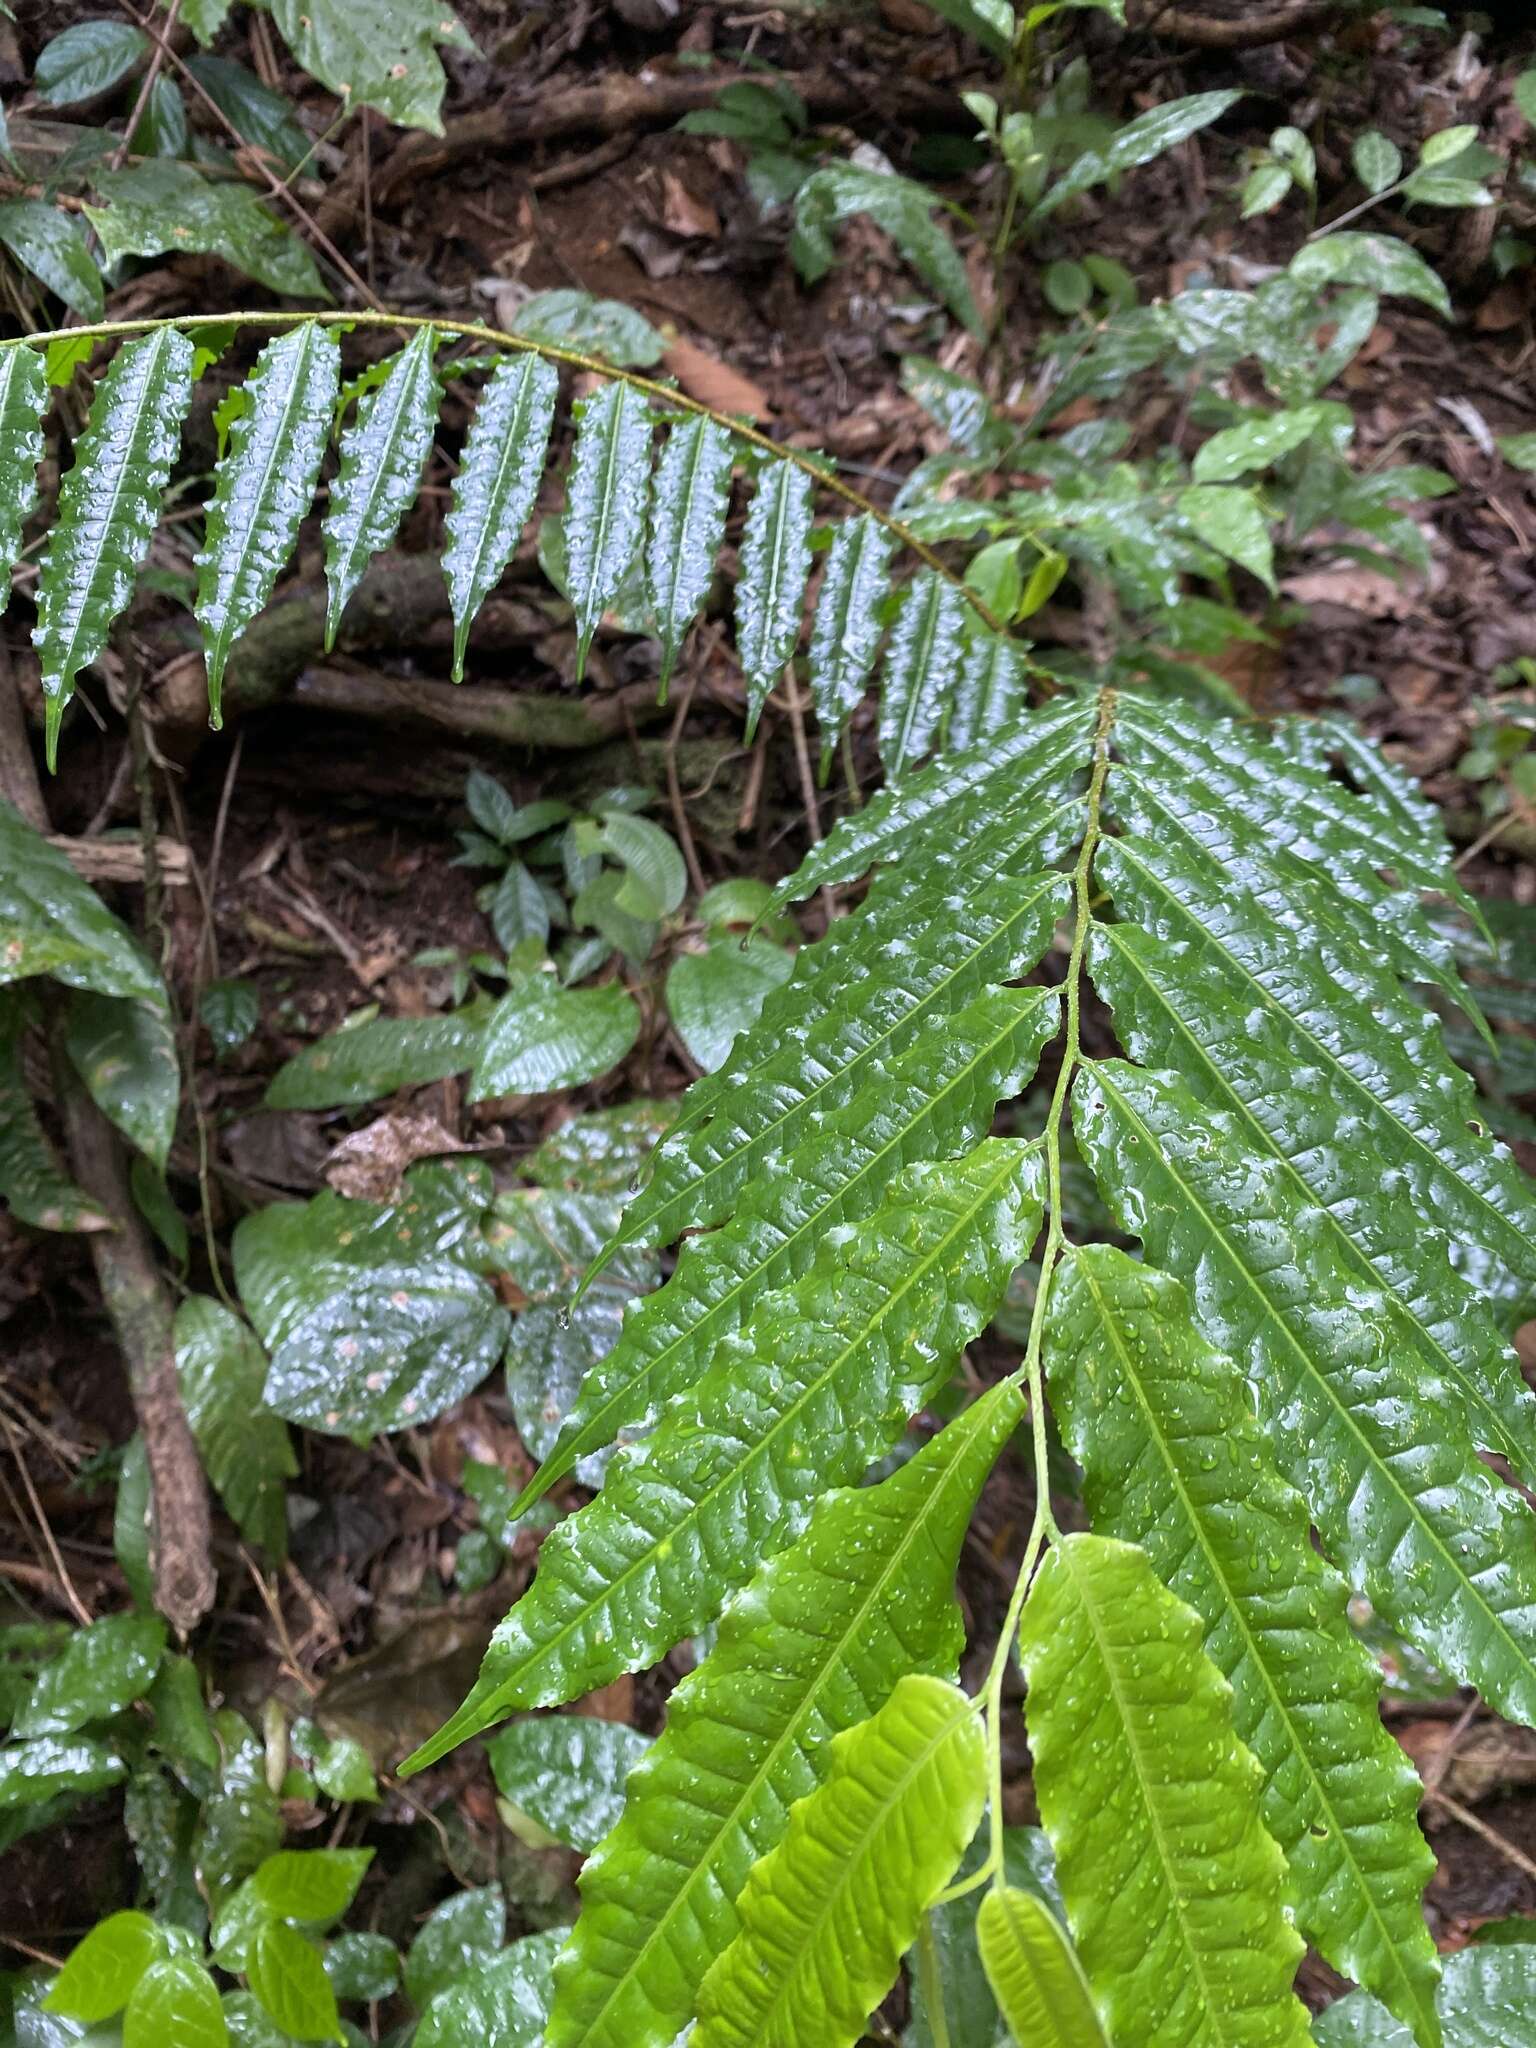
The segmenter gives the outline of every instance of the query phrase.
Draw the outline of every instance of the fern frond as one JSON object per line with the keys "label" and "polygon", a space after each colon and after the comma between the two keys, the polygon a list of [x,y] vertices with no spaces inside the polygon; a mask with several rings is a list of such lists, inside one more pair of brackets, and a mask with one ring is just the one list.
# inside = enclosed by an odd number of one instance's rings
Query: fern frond
{"label": "fern frond", "polygon": [[707,1974],[699,1994],[698,2048],[850,2048],[891,1983],[927,1905],[951,1876],[973,1832],[984,1802],[983,1741],[975,1706],[960,1690],[928,1675],[905,1676],[875,1717],[834,1737],[828,1780],[792,1809],[783,1842],[754,1867],[740,1901],[741,1931]]}
{"label": "fern frond", "polygon": [[879,1484],[831,1496],[799,1541],[768,1562],[723,1614],[714,1650],[670,1696],[666,1730],[631,1778],[625,1818],[581,1873],[582,1915],[556,1971],[557,1994],[545,2037],[553,2048],[667,2048],[691,2014],[705,1970],[739,1932],[738,1899],[752,1863],[782,1838],[789,1809],[825,1777],[830,1736],[873,1715],[904,1673],[954,1674],[963,1637],[952,1589],[961,1541],[985,1476],[1024,1412],[1018,1390],[1005,1385],[988,1394],[901,1469]]}
{"label": "fern frond", "polygon": [[536,497],[543,471],[558,398],[558,376],[552,364],[531,355],[498,364],[482,393],[466,440],[445,528],[448,543],[442,561],[449,585],[454,631],[452,678],[461,682],[470,626],[514,553]]}
{"label": "fern frond", "polygon": [[1281,1477],[1237,1367],[1198,1335],[1180,1283],[1107,1245],[1078,1251],[1052,1298],[1046,1348],[1052,1397],[1069,1449],[1085,1470],[1087,1504],[1095,1531],[1142,1545],[1161,1580],[1202,1617],[1205,1651],[1232,1684],[1235,1732],[1256,1756],[1264,1775],[1261,1815],[1289,1862],[1296,1887],[1298,1925],[1336,1968],[1375,1991],[1412,2029],[1422,2048],[1440,2048],[1435,2002],[1439,1960],[1423,1918],[1421,1892],[1435,1864],[1414,1819],[1422,1790],[1403,1752],[1378,1718],[1380,1673],[1346,1623],[1346,1587],[1312,1549],[1307,1507]]}
{"label": "fern frond", "polygon": [[1046,1905],[1032,1894],[1012,1885],[992,1889],[983,1900],[977,1916],[977,1941],[985,1972],[1015,2041],[1032,2043],[1032,2048],[1109,2048],[1085,1977],[1064,1930]]}
{"label": "fern frond", "polygon": [[44,453],[42,419],[48,405],[49,391],[43,358],[30,349],[15,349],[0,354],[0,613],[9,605],[12,571],[20,557],[25,525],[39,498],[38,470]]}
{"label": "fern frond", "polygon": [[431,325],[421,328],[392,361],[382,384],[359,400],[356,421],[342,434],[338,467],[323,528],[328,596],[324,636],[327,650],[333,646],[344,608],[372,558],[392,540],[417,491],[433,439],[442,390],[433,361],[439,335]]}
{"label": "fern frond", "polygon": [[654,476],[652,525],[646,551],[647,586],[661,644],[660,693],[665,696],[679,649],[708,592],[724,532],[734,452],[729,432],[710,419],[695,417],[672,425]]}
{"label": "fern frond", "polygon": [[906,587],[889,637],[882,672],[878,742],[882,764],[892,781],[899,778],[910,761],[919,760],[931,750],[954,681],[960,655],[965,606],[955,588],[929,571],[920,571]]}
{"label": "fern frond", "polygon": [[55,766],[59,729],[77,674],[103,652],[113,623],[131,598],[136,574],[149,548],[191,398],[193,346],[177,329],[163,327],[126,344],[110,365],[92,403],[89,420],[60,489],[59,514],[39,575],[34,640],[42,672],[48,764]]}
{"label": "fern frond", "polygon": [[811,480],[803,471],[781,463],[769,465],[758,478],[743,535],[736,601],[737,651],[746,683],[747,705],[746,741],[753,740],[764,702],[793,653],[799,637],[804,596],[810,569],[809,539],[813,518]]}
{"label": "fern frond", "polygon": [[866,514],[838,525],[824,569],[808,656],[811,696],[823,734],[823,758],[840,736],[848,718],[864,692],[882,632],[882,608],[889,589],[888,568],[893,546],[889,533]]}
{"label": "fern frond", "polygon": [[601,617],[613,602],[638,551],[645,526],[654,420],[646,401],[629,384],[613,382],[596,392],[582,408],[568,488],[564,530],[569,589],[577,623],[577,674],[579,680]]}
{"label": "fern frond", "polygon": [[828,1487],[850,1483],[901,1437],[909,1418],[946,1379],[963,1346],[985,1327],[1040,1227],[1043,1179],[1037,1148],[991,1138],[958,1162],[918,1166],[898,1177],[882,1207],[857,1231],[831,1232],[804,1279],[763,1299],[739,1336],[724,1343],[696,1388],[644,1441],[617,1454],[598,1499],[563,1522],[545,1543],[534,1584],[495,1632],[474,1691],[454,1719],[408,1761],[414,1770],[514,1708],[558,1703],[650,1662],[709,1622],[763,1559],[795,1538]]}
{"label": "fern frond", "polygon": [[964,751],[1016,725],[1027,702],[1027,669],[1022,651],[1002,635],[982,630],[968,630],[945,726],[945,746],[952,751]]}
{"label": "fern frond", "polygon": [[1019,1643],[1029,1688],[1026,1712],[1041,1814],[1056,1852],[1057,1873],[1083,1964],[1112,2038],[1130,2044],[1172,2040],[1212,2048],[1310,2048],[1306,2013],[1289,1987],[1303,1945],[1283,1913],[1284,1863],[1260,1816],[1260,1772],[1233,1728],[1230,1690],[1200,1648],[1200,1618],[1159,1584],[1141,1549],[1096,1535],[1070,1535],[1051,1550],[1028,1597]]}

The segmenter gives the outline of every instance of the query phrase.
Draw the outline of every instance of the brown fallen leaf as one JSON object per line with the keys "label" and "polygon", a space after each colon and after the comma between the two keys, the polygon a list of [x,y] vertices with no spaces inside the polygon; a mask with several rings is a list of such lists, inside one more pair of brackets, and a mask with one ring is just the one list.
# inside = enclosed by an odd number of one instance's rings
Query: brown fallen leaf
{"label": "brown fallen leaf", "polygon": [[691,342],[679,337],[670,340],[661,358],[661,368],[675,377],[680,388],[689,396],[719,412],[762,422],[772,417],[767,394],[749,378]]}
{"label": "brown fallen leaf", "polygon": [[1333,568],[1304,572],[1284,580],[1281,586],[1283,594],[1304,605],[1332,605],[1373,618],[1400,619],[1412,617],[1420,602],[1412,592],[1381,571],[1353,565],[1343,565]]}
{"label": "brown fallen leaf", "polygon": [[450,1134],[432,1115],[387,1114],[341,1140],[330,1153],[324,1167],[324,1178],[336,1191],[351,1198],[379,1202],[391,1200],[397,1194],[405,1170],[418,1159],[473,1150]]}
{"label": "brown fallen leaf", "polygon": [[709,202],[695,195],[674,172],[662,172],[661,224],[672,234],[686,239],[717,238],[722,231],[719,216]]}

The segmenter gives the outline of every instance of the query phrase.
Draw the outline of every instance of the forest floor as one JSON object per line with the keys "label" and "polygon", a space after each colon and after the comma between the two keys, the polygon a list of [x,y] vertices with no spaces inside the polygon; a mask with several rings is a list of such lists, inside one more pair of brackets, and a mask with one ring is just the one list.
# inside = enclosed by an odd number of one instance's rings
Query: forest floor
{"label": "forest floor", "polygon": [[[935,352],[1026,414],[1042,332],[1061,326],[1027,269],[1017,275],[991,351],[947,326],[878,230],[854,222],[827,282],[807,290],[789,262],[786,226],[751,199],[737,143],[678,131],[676,117],[744,67],[787,73],[817,124],[910,166],[943,130],[964,130],[955,91],[978,74],[973,50],[914,0],[888,0],[867,20],[763,5],[612,6],[572,0],[554,8],[462,7],[482,56],[451,54],[446,139],[409,135],[369,116],[345,128],[312,211],[385,305],[402,311],[504,321],[530,291],[569,286],[634,305],[670,339],[665,368],[693,395],[757,417],[777,436],[830,453],[882,500],[940,439],[900,377],[904,355]],[[604,745],[563,756],[487,743],[454,729],[446,594],[390,562],[337,657],[310,651],[273,702],[210,738],[195,704],[202,676],[184,614],[150,596],[136,605],[120,659],[153,705],[169,767],[160,830],[187,849],[167,896],[168,974],[186,1016],[209,979],[245,979],[261,992],[257,1032],[220,1063],[201,1041],[194,1071],[207,1165],[187,1124],[171,1173],[221,1228],[252,1203],[313,1194],[354,1115],[263,1110],[264,1087],[284,1060],[366,1003],[408,1017],[440,1007],[452,969],[418,956],[488,944],[473,873],[451,864],[468,770],[486,766],[522,800],[642,782],[670,794],[705,878],[784,874],[843,801],[833,788],[807,818],[789,710],[773,704],[753,745],[741,743],[741,682],[720,634],[695,636],[667,714],[631,708]],[[1399,583],[1349,562],[1286,564],[1267,639],[1236,650],[1223,672],[1255,710],[1347,708],[1443,805],[1475,893],[1536,903],[1536,814],[1517,805],[1485,826],[1479,786],[1457,772],[1494,696],[1531,695],[1511,665],[1536,656],[1536,479],[1502,463],[1493,437],[1536,429],[1536,271],[1498,281],[1453,214],[1421,234],[1457,293],[1455,325],[1396,299],[1347,378],[1364,461],[1385,454],[1443,469],[1459,488],[1422,509],[1433,572]],[[358,1446],[301,1436],[303,1522],[282,1576],[266,1577],[220,1522],[221,1603],[198,1654],[227,1700],[257,1713],[272,1690],[322,1711],[384,1759],[434,1727],[464,1693],[492,1627],[532,1569],[537,1543],[525,1530],[501,1579],[471,1596],[451,1591],[453,1552],[474,1513],[456,1484],[466,1455],[526,1472],[528,1459],[494,1383],[415,1435]],[[1128,266],[1146,299],[1290,254],[1292,228],[1236,217],[1243,153],[1326,94],[1346,126],[1392,128],[1438,94],[1445,123],[1499,120],[1498,82],[1522,46],[1386,36],[1365,61],[1335,63],[1304,38],[1238,56],[1106,35],[1093,54],[1097,91],[1118,109],[1231,83],[1250,94],[1233,115],[1096,204],[1093,247]],[[39,1236],[0,1215],[0,1568],[35,1611],[69,1613],[59,1579],[94,1613],[121,1593],[112,1542],[111,1453],[134,1427],[121,1367],[79,1242]],[[1444,1947],[1490,1918],[1536,1910],[1536,1740],[1406,1672],[1386,1711],[1432,1787],[1423,1816],[1441,1864],[1428,1903]],[[566,1851],[506,1851],[484,1761],[460,1755],[411,1788],[387,1787],[373,1838],[393,1842],[390,1910],[405,1923],[440,1890],[442,1858],[459,1881],[520,1885],[530,1926],[565,1917],[577,1859]],[[119,1815],[108,1802],[0,1857],[0,1921],[47,1955],[129,1897],[130,1863]],[[575,637],[528,541],[475,632],[468,683],[503,693],[573,689]],[[105,690],[89,688],[98,722],[77,719],[49,804],[56,832],[95,836],[136,823],[138,799],[126,731]],[[995,1479],[967,1549],[961,1586],[980,1639],[999,1616],[1028,1510],[1022,1481]],[[419,1091],[413,1105],[503,1167],[571,1113],[570,1096],[487,1118],[450,1080]],[[194,258],[146,265],[110,302],[116,315],[201,308],[230,296],[229,274]],[[680,1091],[695,1071],[662,1016],[623,1066],[577,1099],[579,1108]],[[440,546],[450,467],[441,454],[395,546],[431,565]],[[669,1677],[612,1685],[582,1709],[655,1731]],[[612,635],[595,650],[590,687],[606,696],[646,679],[642,647]],[[1133,452],[1179,438],[1179,397],[1159,380],[1136,408]],[[262,27],[248,54],[301,102],[323,99]],[[1091,622],[1063,602],[1033,622],[1044,646],[1091,646]],[[418,703],[410,724],[369,715],[380,675],[408,681]],[[861,782],[878,774],[868,709],[855,717],[851,754]],[[1035,1817],[1021,1734],[1009,1818]],[[36,677],[22,625],[6,631],[24,693]],[[991,270],[962,233],[975,291],[991,307]],[[319,581],[313,539],[295,587]],[[23,56],[43,34],[22,12]]]}

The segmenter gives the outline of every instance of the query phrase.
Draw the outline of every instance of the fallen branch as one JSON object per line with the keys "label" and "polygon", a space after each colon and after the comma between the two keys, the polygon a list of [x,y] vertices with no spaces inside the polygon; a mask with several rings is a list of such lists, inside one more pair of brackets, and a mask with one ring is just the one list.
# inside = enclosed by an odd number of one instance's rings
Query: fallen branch
{"label": "fallen branch", "polygon": [[1209,16],[1182,6],[1161,4],[1159,0],[1142,0],[1141,6],[1128,9],[1128,26],[1203,49],[1236,51],[1263,47],[1318,27],[1339,11],[1339,0],[1300,0],[1300,4],[1262,8],[1248,8],[1232,16]]}
{"label": "fallen branch", "polygon": [[[82,839],[50,833],[49,842],[63,853],[77,873],[90,882],[143,884],[144,878],[144,852],[138,841]],[[162,885],[169,887],[188,887],[192,878],[189,851],[183,844],[163,835],[156,840],[156,858]]]}
{"label": "fallen branch", "polygon": [[662,715],[653,685],[639,684],[606,694],[567,697],[448,684],[341,667],[319,666],[304,669],[292,695],[296,706],[392,726],[412,725],[451,735],[495,741],[504,745],[568,752],[597,746],[624,735],[632,726],[654,721]]}

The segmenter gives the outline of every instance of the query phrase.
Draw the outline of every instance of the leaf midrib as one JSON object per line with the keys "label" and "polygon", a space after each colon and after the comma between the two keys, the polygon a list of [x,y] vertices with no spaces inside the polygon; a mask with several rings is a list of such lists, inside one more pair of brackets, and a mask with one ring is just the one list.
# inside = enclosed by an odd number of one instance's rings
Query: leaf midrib
{"label": "leaf midrib", "polygon": [[[333,532],[350,525],[350,532],[343,532],[344,553],[335,563],[337,589],[351,576],[380,498],[385,495],[395,469],[399,447],[409,423],[408,408],[416,396],[424,361],[430,374],[430,354],[422,339],[434,331],[425,327],[404,351],[383,385],[374,395],[366,419],[359,418],[350,448],[343,450],[343,463],[354,447],[359,459],[376,448],[380,454],[360,500],[350,512],[343,501]],[[383,431],[375,441],[373,434],[375,421],[385,399],[391,400]]]}

